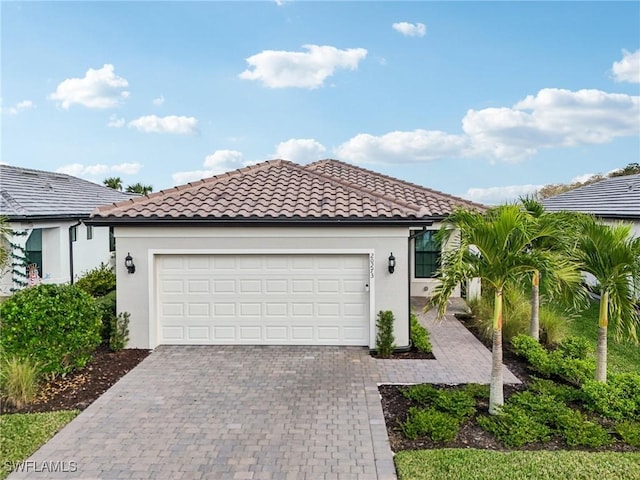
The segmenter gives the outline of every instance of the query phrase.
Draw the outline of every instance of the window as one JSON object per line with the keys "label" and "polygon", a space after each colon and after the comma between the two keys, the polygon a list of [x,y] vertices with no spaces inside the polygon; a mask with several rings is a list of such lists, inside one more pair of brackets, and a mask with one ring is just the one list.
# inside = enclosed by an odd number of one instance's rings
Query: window
{"label": "window", "polygon": [[45,276],[43,272],[42,237],[42,229],[38,228],[33,229],[26,243],[25,250],[26,261],[27,265],[32,264],[36,264],[41,277]]}
{"label": "window", "polygon": [[437,231],[431,230],[427,230],[416,236],[414,245],[415,273],[415,278],[433,278],[440,264],[441,256],[441,248],[439,243],[435,237]]}
{"label": "window", "polygon": [[86,228],[86,236],[87,240],[91,240],[93,237],[93,226],[91,225],[87,225]]}
{"label": "window", "polygon": [[114,227],[109,227],[109,250],[110,252],[114,252],[116,248],[115,245]]}
{"label": "window", "polygon": [[77,226],[73,226],[75,227],[72,227],[70,233],[72,243],[77,241]]}

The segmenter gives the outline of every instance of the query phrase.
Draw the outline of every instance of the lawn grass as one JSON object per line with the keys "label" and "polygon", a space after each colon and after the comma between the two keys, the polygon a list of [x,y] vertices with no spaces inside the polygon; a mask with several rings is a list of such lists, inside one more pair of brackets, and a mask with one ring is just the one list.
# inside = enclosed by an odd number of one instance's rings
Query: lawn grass
{"label": "lawn grass", "polygon": [[530,479],[563,480],[590,480],[596,478],[600,480],[635,480],[640,478],[640,453],[589,452],[581,451],[519,451],[505,452],[471,449],[439,449],[435,450],[403,451],[394,456],[399,480],[421,480],[428,479],[451,480],[526,480]]}
{"label": "lawn grass", "polygon": [[65,425],[78,415],[79,411],[61,411],[45,413],[18,414],[4,415],[0,416],[0,479],[5,478],[10,473],[11,467],[15,463],[26,459]]}
{"label": "lawn grass", "polygon": [[[640,347],[628,341],[624,342],[617,342],[614,337],[613,332],[613,328],[610,321],[609,327],[608,344],[608,369],[610,373],[633,372],[640,372]],[[589,339],[595,349],[597,338],[598,326],[599,304],[594,302],[589,309],[583,312],[569,324],[570,335],[583,336]]]}

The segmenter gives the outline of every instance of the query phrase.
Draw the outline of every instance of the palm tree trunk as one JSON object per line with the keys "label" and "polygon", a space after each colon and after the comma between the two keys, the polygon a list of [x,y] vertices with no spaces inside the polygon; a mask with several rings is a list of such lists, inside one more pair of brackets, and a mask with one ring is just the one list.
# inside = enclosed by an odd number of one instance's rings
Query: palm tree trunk
{"label": "palm tree trunk", "polygon": [[540,328],[539,323],[539,288],[540,272],[536,269],[533,274],[532,281],[531,311],[530,329],[529,334],[535,339],[539,341],[539,332]]}
{"label": "palm tree trunk", "polygon": [[489,412],[492,415],[497,414],[504,403],[502,364],[503,357],[502,344],[502,290],[498,289],[495,293],[492,344],[492,361],[490,391]]}
{"label": "palm tree trunk", "polygon": [[606,383],[607,377],[607,339],[608,317],[608,308],[609,292],[605,290],[602,294],[600,301],[599,320],[598,337],[597,341],[596,360],[596,365],[595,380],[601,382]]}

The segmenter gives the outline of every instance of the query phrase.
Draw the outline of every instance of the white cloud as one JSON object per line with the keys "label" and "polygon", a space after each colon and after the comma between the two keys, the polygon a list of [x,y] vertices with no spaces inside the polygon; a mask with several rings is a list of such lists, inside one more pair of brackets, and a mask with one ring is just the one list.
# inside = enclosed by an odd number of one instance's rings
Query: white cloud
{"label": "white cloud", "polygon": [[474,155],[487,155],[497,159],[509,161],[518,161],[533,155],[541,148],[564,147],[607,143],[618,137],[637,135],[640,125],[640,97],[623,94],[609,93],[598,90],[587,90],[571,91],[562,89],[548,88],[539,91],[536,95],[530,95],[510,108],[489,108],[477,111],[469,110],[463,120],[463,130],[470,139],[475,150]]}
{"label": "white cloud", "polygon": [[160,95],[160,97],[153,99],[152,103],[157,106],[161,106],[163,105],[165,101],[165,97],[162,95]]}
{"label": "white cloud", "polygon": [[198,170],[177,172],[171,175],[175,185],[179,185],[238,169],[254,163],[244,159],[242,152],[224,149],[226,150],[218,150],[211,154],[205,157],[203,164],[204,169]]}
{"label": "white cloud", "polygon": [[398,32],[405,36],[418,37],[423,37],[426,33],[426,26],[422,23],[397,22],[392,24],[392,28]]}
{"label": "white cloud", "polygon": [[530,95],[512,107],[495,107],[478,110],[469,110],[462,121],[463,134],[452,134],[435,130],[394,131],[378,136],[365,133],[358,134],[333,150],[339,157],[358,163],[414,163],[454,157],[481,157],[497,160],[515,162],[523,160],[533,155],[543,148],[556,148],[608,143],[619,137],[637,136],[640,129],[640,97],[593,90],[573,91],[549,88],[541,90],[535,95]]}
{"label": "white cloud", "polygon": [[308,163],[314,161],[319,160],[321,155],[326,151],[325,147],[314,139],[291,139],[280,143],[276,147],[276,152],[273,157],[300,163]]}
{"label": "white cloud", "polygon": [[205,160],[203,166],[208,168],[217,173],[222,173],[247,166],[248,162],[244,160],[243,155],[241,152],[234,150],[228,150],[218,150],[211,154],[205,157]]}
{"label": "white cloud", "polygon": [[12,115],[16,115],[23,111],[28,109],[35,108],[35,104],[30,100],[24,100],[17,103],[11,107],[3,107],[1,111],[5,114]]}
{"label": "white cloud", "polygon": [[106,64],[99,70],[89,69],[83,78],[70,78],[65,80],[59,84],[55,92],[49,95],[50,99],[58,101],[62,108],[67,109],[73,104],[78,104],[90,108],[104,109],[117,106],[129,97],[129,92],[124,90],[128,85],[128,81],[114,74],[114,66],[110,64]]}
{"label": "white cloud", "polygon": [[520,197],[533,194],[543,187],[543,185],[536,185],[529,184],[525,185],[516,185],[499,187],[479,188],[469,188],[466,193],[462,195],[466,199],[480,203],[492,205],[517,201]]}
{"label": "white cloud", "polygon": [[112,165],[101,164],[87,165],[76,163],[60,167],[55,171],[78,177],[86,178],[93,180],[97,177],[106,175],[111,173],[128,174],[135,174],[139,172],[142,167],[142,165],[138,163],[124,163]]}
{"label": "white cloud", "polygon": [[381,136],[376,136],[368,134],[358,134],[333,150],[338,157],[357,163],[414,163],[431,161],[446,157],[459,157],[464,155],[468,147],[468,141],[464,136],[456,135],[451,135],[441,131],[433,131],[419,129],[412,131],[398,131],[390,132]]}
{"label": "white cloud", "polygon": [[579,175],[571,179],[570,183],[583,183],[590,179],[591,178],[597,174],[593,173],[587,173],[585,174]]}
{"label": "white cloud", "polygon": [[108,127],[115,128],[120,128],[124,127],[126,122],[124,118],[120,118],[116,115],[111,115],[107,124]]}
{"label": "white cloud", "polygon": [[640,83],[640,49],[633,53],[623,50],[623,58],[618,62],[614,62],[612,68],[613,76],[615,81],[619,82]]}
{"label": "white cloud", "polygon": [[305,52],[298,52],[266,50],[247,58],[249,68],[240,74],[240,78],[250,80],[258,80],[268,87],[275,88],[295,87],[313,89],[323,86],[325,80],[334,74],[336,69],[343,69],[356,70],[360,61],[366,57],[367,49],[357,48],[342,50],[332,46],[304,45]]}
{"label": "white cloud", "polygon": [[128,124],[129,127],[135,128],[139,131],[146,133],[164,133],[184,135],[189,135],[197,133],[197,125],[198,121],[195,117],[177,116],[173,115],[169,116],[161,117],[154,115],[147,115],[131,121]]}

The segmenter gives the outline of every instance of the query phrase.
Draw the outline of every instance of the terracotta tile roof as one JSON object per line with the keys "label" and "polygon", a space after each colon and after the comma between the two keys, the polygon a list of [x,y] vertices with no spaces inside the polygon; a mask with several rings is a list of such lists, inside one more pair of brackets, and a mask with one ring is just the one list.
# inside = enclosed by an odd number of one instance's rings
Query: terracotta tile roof
{"label": "terracotta tile roof", "polygon": [[369,192],[385,195],[426,209],[428,216],[443,217],[449,214],[457,207],[463,207],[481,210],[486,209],[484,205],[479,204],[435,190],[430,189],[336,160],[328,159],[309,164],[305,168],[334,178],[338,178]]}
{"label": "terracotta tile roof", "polygon": [[[286,160],[272,160],[195,182],[106,206],[102,206],[93,211],[92,217],[98,224],[102,218],[117,223],[145,221],[191,221],[236,222],[244,220],[263,221],[329,221],[333,223],[348,220],[353,221],[431,219],[434,215],[433,211],[441,212],[455,200],[464,201],[452,197],[448,205],[445,200],[447,196],[437,192],[432,193],[433,199],[428,202],[421,202],[431,191],[380,175],[381,183],[389,182],[388,186],[377,191],[368,186],[355,183],[351,177],[332,174],[328,164],[335,163],[346,172],[349,165],[334,161],[320,162],[304,167]],[[377,174],[353,167],[362,172],[360,180],[370,177],[374,178]],[[415,191],[413,198],[409,191],[412,187]]]}

